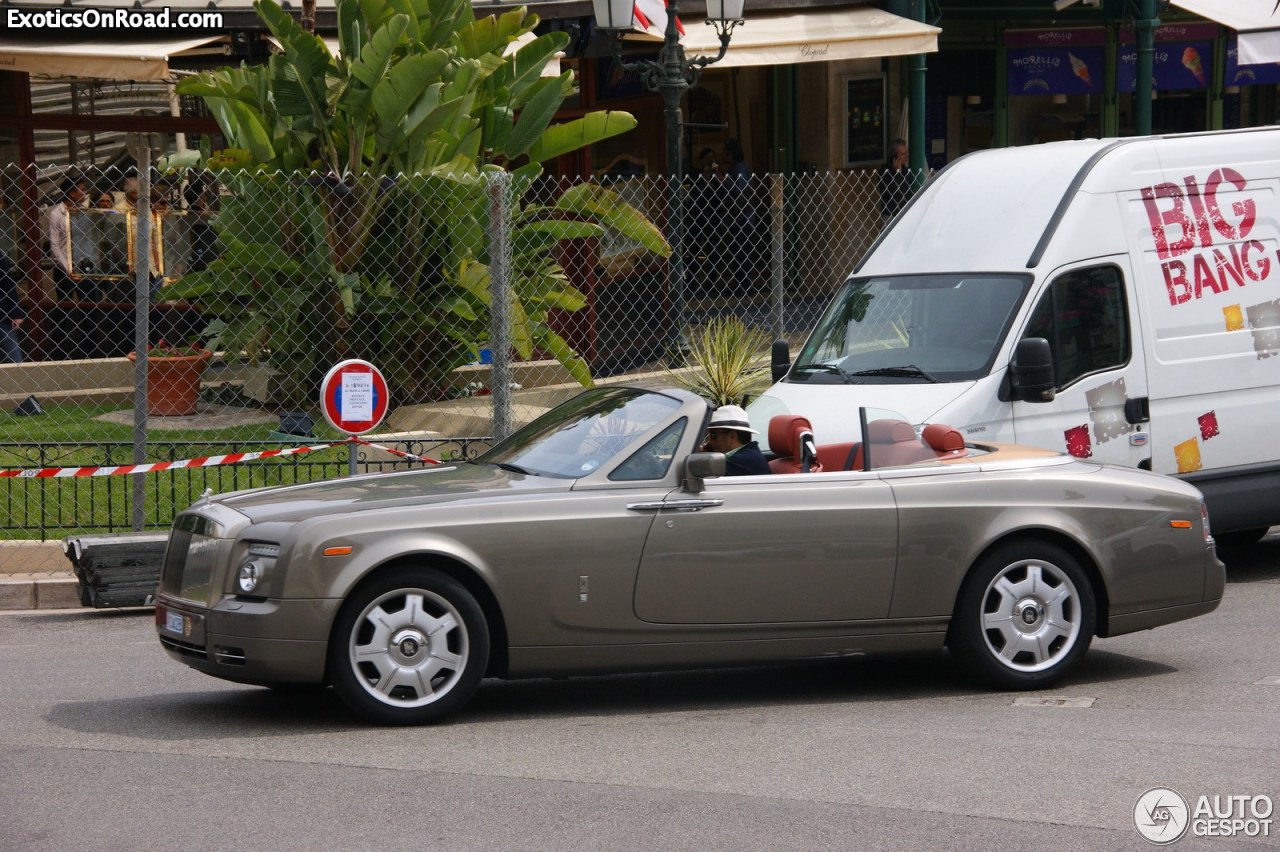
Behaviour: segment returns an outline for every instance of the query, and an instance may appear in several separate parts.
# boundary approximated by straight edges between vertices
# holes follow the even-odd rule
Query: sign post
[[[326,374],[321,385],[321,407],[325,418],[330,425],[349,436],[366,433],[377,427],[386,416],[389,406],[389,395],[385,379],[377,367],[366,361],[351,358],[334,365]],[[355,475],[357,471],[357,448],[352,442],[349,446],[349,475]]]

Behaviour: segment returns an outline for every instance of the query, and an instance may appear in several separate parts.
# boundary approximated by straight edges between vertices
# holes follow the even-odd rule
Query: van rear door
[[[1049,341],[1053,357],[1057,392],[1053,401],[1013,402],[1014,429],[1017,442],[1061,450],[1077,457],[1135,467],[1150,466],[1149,406],[1146,367],[1128,257],[1121,255],[1061,267],[1055,270],[1032,309],[1021,337],[1042,337]]]

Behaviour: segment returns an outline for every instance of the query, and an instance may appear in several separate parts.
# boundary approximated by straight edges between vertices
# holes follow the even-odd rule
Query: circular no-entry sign
[[[351,358],[335,365],[326,373],[321,386],[321,406],[325,419],[336,429],[349,435],[362,434],[376,428],[386,415],[389,407],[389,396],[385,379],[377,367],[366,361]]]

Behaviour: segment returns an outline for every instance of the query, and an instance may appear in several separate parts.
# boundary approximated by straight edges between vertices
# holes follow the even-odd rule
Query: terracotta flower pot
[[[194,414],[197,409],[202,376],[212,355],[211,350],[204,350],[198,354],[174,356],[158,356],[153,353],[148,356],[147,410],[148,416],[180,416]],[[136,361],[136,351],[128,355],[129,360]]]

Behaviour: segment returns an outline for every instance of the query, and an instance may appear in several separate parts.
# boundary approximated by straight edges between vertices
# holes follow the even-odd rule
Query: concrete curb
[[[0,611],[54,609],[61,609],[81,607],[79,592],[79,584],[75,577],[70,575],[52,575],[36,578],[0,578]]]
[[[0,611],[66,608],[81,607],[78,584],[71,567],[70,562],[62,550],[61,541],[43,541],[18,540],[0,542]]]

